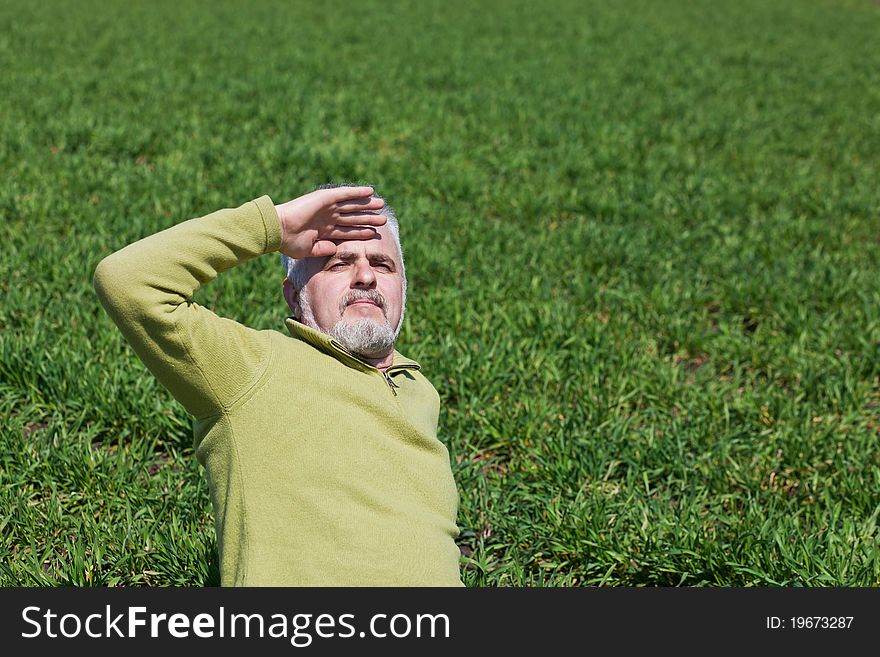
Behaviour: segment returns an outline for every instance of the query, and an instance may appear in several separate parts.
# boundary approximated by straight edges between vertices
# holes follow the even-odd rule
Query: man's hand
[[[377,231],[371,227],[384,225],[388,219],[383,215],[369,212],[381,209],[385,205],[381,199],[372,199],[373,187],[341,187],[314,191],[275,207],[281,223],[282,239],[279,251],[284,255],[297,259],[308,257],[332,256],[338,248],[333,240],[372,239]]]

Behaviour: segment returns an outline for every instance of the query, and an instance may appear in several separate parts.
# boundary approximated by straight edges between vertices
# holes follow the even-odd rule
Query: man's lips
[[[384,311],[379,304],[373,301],[365,299],[361,299],[350,303],[347,307],[351,306],[362,305],[370,305],[378,308],[384,312]]]

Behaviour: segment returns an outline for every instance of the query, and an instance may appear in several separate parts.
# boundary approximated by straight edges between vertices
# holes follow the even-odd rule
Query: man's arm
[[[221,317],[193,301],[193,294],[221,273],[252,258],[275,251],[296,258],[330,255],[336,250],[334,239],[368,239],[375,234],[371,227],[385,224],[385,216],[372,214],[383,206],[381,200],[371,198],[371,187],[346,187],[315,191],[275,207],[267,195],[234,209],[225,209],[181,223],[129,245],[101,260],[94,273],[94,286],[102,304],[145,365],[193,416],[204,417],[228,408],[254,385],[266,366],[270,348],[268,335]]]
[[[224,271],[262,254],[277,251],[281,242],[280,222],[270,198],[265,196],[234,209],[225,209],[184,222],[133,243],[103,259],[95,270],[94,285],[101,303],[145,365],[191,414],[200,417],[216,413],[229,406],[254,383],[265,365],[269,349],[268,336],[231,320],[223,318],[193,301],[193,294]]]

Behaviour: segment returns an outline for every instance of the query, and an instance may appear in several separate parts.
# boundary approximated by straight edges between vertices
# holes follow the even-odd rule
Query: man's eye
[[[342,268],[346,266],[346,262],[336,262],[328,268],[332,270]]]
[[[391,270],[391,268],[388,264],[384,263],[379,263],[374,266],[389,271]]]

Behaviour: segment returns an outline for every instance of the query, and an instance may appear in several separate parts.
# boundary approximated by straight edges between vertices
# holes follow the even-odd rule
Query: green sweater
[[[281,248],[281,226],[271,198],[265,196],[236,208],[223,210],[181,223],[129,245],[99,262],[93,280],[101,303],[145,365],[194,418],[194,442],[198,461],[205,467],[214,511],[222,585],[357,586],[460,586],[456,517],[458,498],[446,447],[436,437],[440,398],[417,364],[396,352],[387,375],[351,355],[328,336],[287,318],[287,334],[271,330],[255,330],[220,316],[193,301],[193,293],[231,267]]]

